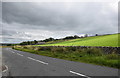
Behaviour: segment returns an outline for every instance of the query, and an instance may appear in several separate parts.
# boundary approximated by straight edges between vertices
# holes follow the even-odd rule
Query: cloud
[[[42,2],[38,3],[32,2],[3,2],[2,7],[2,11],[3,29],[3,36],[8,35],[11,39],[11,36],[15,38],[13,39],[12,37],[11,41],[17,40],[17,38],[20,38],[18,39],[19,41],[28,40],[32,40],[36,39],[38,40],[47,38],[51,37],[58,38],[64,37],[70,35],[74,35],[87,34],[85,33],[92,34],[98,33],[100,34],[109,33],[113,33],[117,32],[118,28],[117,23],[117,13],[116,8],[110,7],[113,6],[112,3],[86,2],[87,3],[77,2]],[[6,39],[6,43],[8,39]]]

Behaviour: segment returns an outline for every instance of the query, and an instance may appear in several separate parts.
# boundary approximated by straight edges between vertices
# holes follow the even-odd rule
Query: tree
[[[51,37],[50,36],[49,41],[53,41],[55,39]]]
[[[87,35],[86,33],[84,37],[88,37],[88,33]]]
[[[64,38],[63,39],[63,40],[70,39],[74,39],[74,37],[72,36],[68,36]]]
[[[75,40],[77,38],[81,38],[79,36],[75,35],[74,36]]]
[[[47,42],[55,40],[55,39],[51,37],[49,38],[42,41],[43,42]]]
[[[35,40],[34,39],[34,44],[37,44],[39,42]]]
[[[98,36],[98,34],[95,34],[95,36]]]
[[[27,41],[27,45],[30,45],[30,41]]]

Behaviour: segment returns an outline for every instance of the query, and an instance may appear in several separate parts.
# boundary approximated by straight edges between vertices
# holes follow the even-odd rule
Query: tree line
[[[25,41],[20,43],[20,45],[34,45],[39,43],[40,41],[41,43],[44,42],[55,41],[60,40],[64,40],[75,39],[79,38],[88,37],[88,34],[84,34],[86,35],[79,37],[81,36],[76,35],[72,36],[68,36],[64,38],[59,39],[55,39],[51,37],[46,39],[37,41],[38,40],[30,41]],[[98,34],[95,34],[95,36],[98,36]]]

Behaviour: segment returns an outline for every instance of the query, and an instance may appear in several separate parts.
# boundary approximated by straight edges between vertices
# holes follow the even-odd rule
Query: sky
[[[2,37],[2,42],[9,43],[18,43],[24,41],[38,40],[42,40],[50,37],[57,38],[62,38],[67,36],[76,35],[80,36],[84,34],[88,34],[92,35],[99,34],[110,34],[117,33],[118,31],[118,14],[117,3],[111,2],[2,2],[2,15],[0,15],[0,23],[2,23],[2,32],[0,35],[1,39]]]

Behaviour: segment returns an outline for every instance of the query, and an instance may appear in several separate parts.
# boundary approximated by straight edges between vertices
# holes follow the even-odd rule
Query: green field
[[[68,40],[69,41],[65,41],[54,43],[49,43],[42,45],[34,45],[37,46],[107,46],[116,47],[120,47],[120,44],[118,44],[118,36],[120,36],[120,34],[113,34],[111,35],[97,36],[83,38]]]

